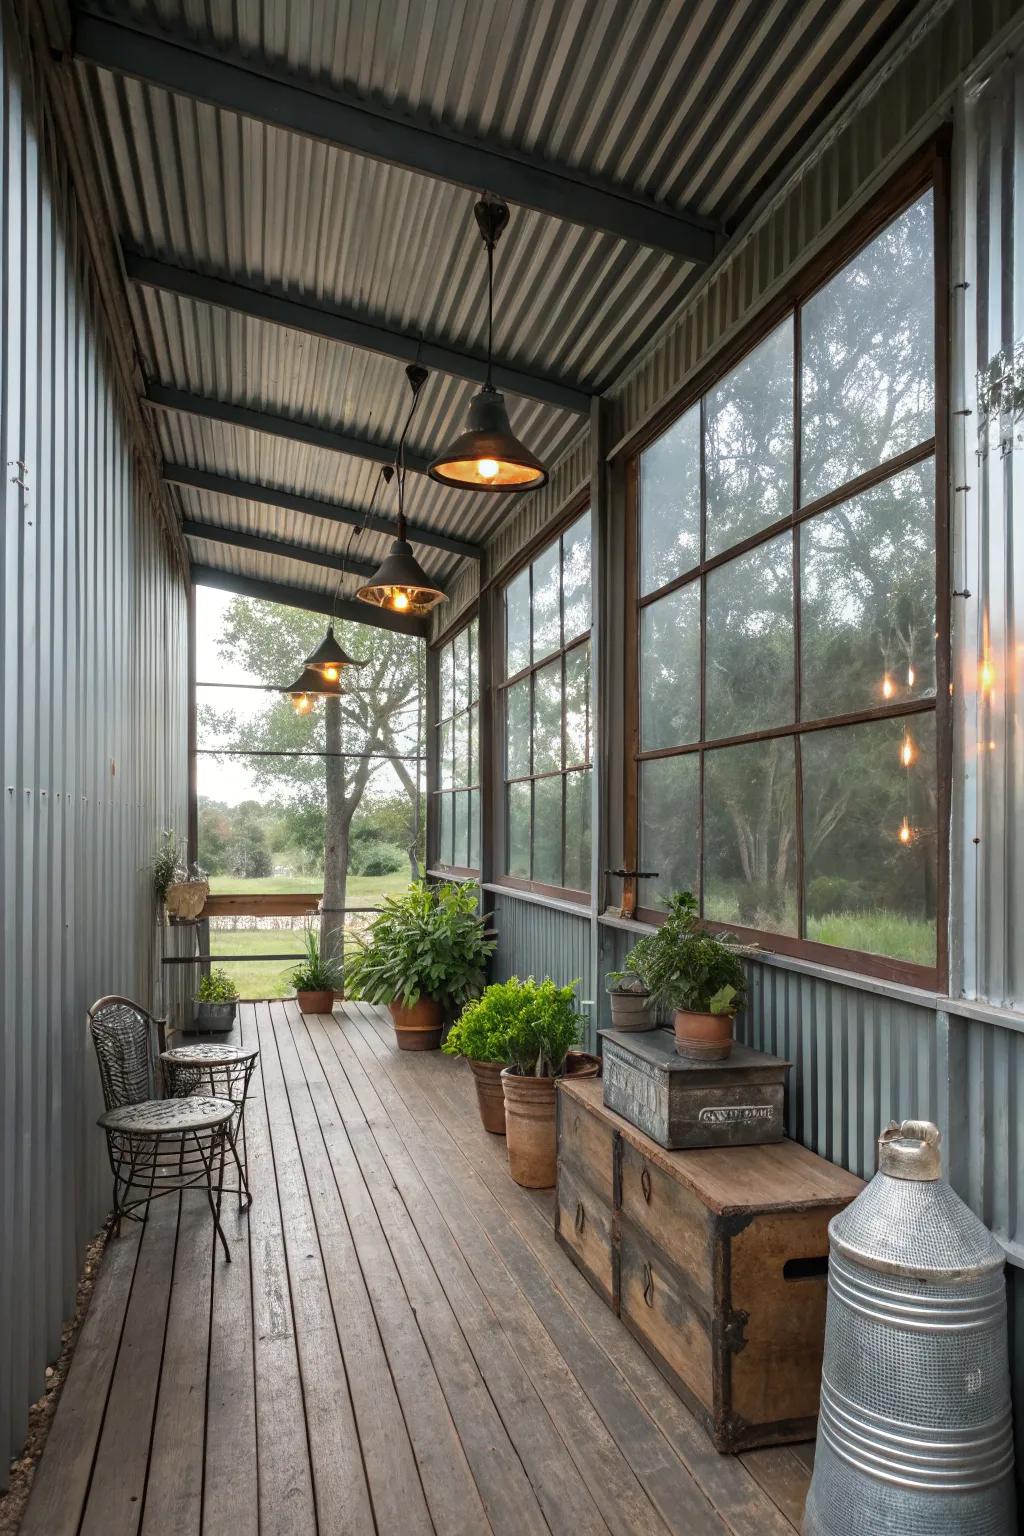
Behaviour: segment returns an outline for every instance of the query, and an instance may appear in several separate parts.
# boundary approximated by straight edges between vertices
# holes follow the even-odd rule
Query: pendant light
[[[503,395],[493,387],[492,379],[493,305],[493,270],[494,248],[509,219],[509,208],[501,199],[486,193],[475,205],[475,217],[487,250],[488,312],[487,369],[485,386],[473,398],[470,407],[468,429],[455,439],[429,466],[429,476],[442,484],[465,489],[477,489],[498,492],[538,488],[548,481],[547,469],[513,433]]]
[[[416,560],[408,540],[404,506],[405,475],[404,454],[405,441],[422,387],[428,376],[427,371],[417,365],[410,365],[406,370],[413,398],[399,442],[397,454],[398,515],[397,534],[385,559],[366,584],[357,589],[355,598],[371,605],[414,616],[421,616],[446,599],[445,593],[431,579]]]
[[[362,664],[357,662],[346,653],[335,637],[332,620],[329,624],[325,637],[311,654],[305,659],[304,667],[319,675],[327,684],[339,684],[343,671],[348,667]]]
[[[318,697],[340,697],[342,692],[340,681],[329,680],[321,673],[307,665],[297,679],[290,685],[280,690],[289,698],[296,714],[301,716],[310,714]]]

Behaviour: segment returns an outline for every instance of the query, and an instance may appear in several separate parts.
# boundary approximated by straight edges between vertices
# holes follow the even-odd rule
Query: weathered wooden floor
[[[243,1004],[240,1033],[260,1044],[262,1073],[247,1113],[255,1204],[247,1217],[229,1208],[230,1266],[213,1250],[208,1209],[198,1194],[157,1202],[148,1225],[110,1243],[29,1505],[22,1536],[342,1536],[402,1536],[553,1533],[557,1536],[790,1536],[799,1522],[810,1466],[809,1448],[758,1451],[739,1459],[721,1457],[633,1340],[588,1287],[552,1238],[552,1197],[522,1192],[506,1174],[504,1143],[479,1127],[469,1071],[438,1053],[398,1054],[386,1012],[349,1004],[329,1018],[302,1018],[293,1003]]]

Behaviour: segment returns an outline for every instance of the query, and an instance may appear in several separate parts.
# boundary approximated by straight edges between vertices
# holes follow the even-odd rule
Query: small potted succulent
[[[212,968],[209,973],[201,977],[196,994],[195,1004],[196,1008],[195,1023],[199,1030],[210,1032],[221,1032],[230,1030],[235,1020],[237,1003],[239,996],[237,988],[224,968]]]
[[[343,973],[341,964],[333,959],[322,954],[317,930],[312,927],[307,927],[304,940],[305,959],[290,973],[291,984],[295,988],[300,1011],[305,1014],[327,1014],[332,1011],[335,992],[341,990]]]
[[[479,888],[474,882],[429,884],[417,880],[401,895],[388,897],[364,939],[359,939],[345,964],[345,985],[348,996],[389,1006],[400,1050],[438,1049],[446,1020],[483,989],[486,962],[496,943],[479,911]]]
[[[178,840],[174,830],[165,830],[150,867],[154,892],[158,902],[163,906],[170,921],[193,921],[199,917],[209,894],[209,883],[203,871],[194,863],[190,868],[180,854]]]
[[[606,982],[606,989],[610,999],[612,1028],[622,1031],[636,1032],[654,1029],[655,1023],[652,994],[640,971],[641,962],[634,960],[635,951],[629,955],[629,963],[624,970],[609,972]]]
[[[676,1049],[680,1055],[700,1060],[725,1060],[732,1051],[734,1016],[745,1000],[746,976],[742,958],[753,951],[729,934],[713,935],[699,921],[697,900],[690,891],[673,893],[663,925],[636,944],[629,961],[639,967],[655,1001],[672,1010]]]
[[[556,1174],[556,1078],[576,1069],[596,1071],[596,1060],[581,1055],[574,1064],[571,1049],[580,1039],[584,1022],[576,1006],[576,982],[560,988],[550,978],[538,983],[532,977],[524,981],[514,977],[487,988],[480,1001],[487,1013],[500,1020],[509,1063],[501,1072],[510,1174],[517,1184],[529,1188],[548,1188],[554,1185]]]

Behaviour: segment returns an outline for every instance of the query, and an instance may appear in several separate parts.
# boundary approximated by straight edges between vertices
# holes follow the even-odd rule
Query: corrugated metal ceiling
[[[326,0],[136,0],[102,12],[199,47],[209,47],[360,98],[380,109],[558,164],[731,226],[912,8],[911,0],[386,0],[372,5]],[[479,353],[485,346],[485,271],[469,190],[344,150],[79,62],[82,99],[105,167],[122,246],[188,268],[358,312],[377,323]],[[698,270],[676,256],[515,205],[497,256],[495,353],[509,364],[599,392],[620,374],[678,305]],[[132,288],[132,314],[147,380],[380,441],[395,441],[409,402],[402,362],[152,289]],[[379,470],[370,462],[178,413],[158,412],[153,419],[165,459],[364,509]],[[347,528],[287,511],[174,487],[180,514],[340,553],[349,541]],[[495,498],[451,491],[410,475],[409,519],[480,542],[508,509]],[[426,387],[409,447],[425,456],[461,428],[474,385],[435,372]],[[194,541],[193,559],[228,571],[317,588],[335,585],[332,571],[230,546]],[[567,410],[509,396],[514,428],[550,464],[566,451],[581,419]],[[451,571],[452,555],[419,548],[428,571]],[[357,553],[371,559],[387,541],[363,533]]]

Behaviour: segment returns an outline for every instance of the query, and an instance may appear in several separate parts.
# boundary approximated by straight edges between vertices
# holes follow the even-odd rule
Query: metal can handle
[[[643,1265],[643,1294],[645,1302],[649,1307],[653,1307],[653,1273],[650,1264],[645,1261]]]
[[[645,1164],[641,1173],[641,1185],[644,1201],[650,1204],[652,1183],[650,1173],[648,1168]]]
[[[578,1199],[574,1221],[575,1230],[578,1235],[582,1234],[585,1223],[586,1215],[582,1202]]]

